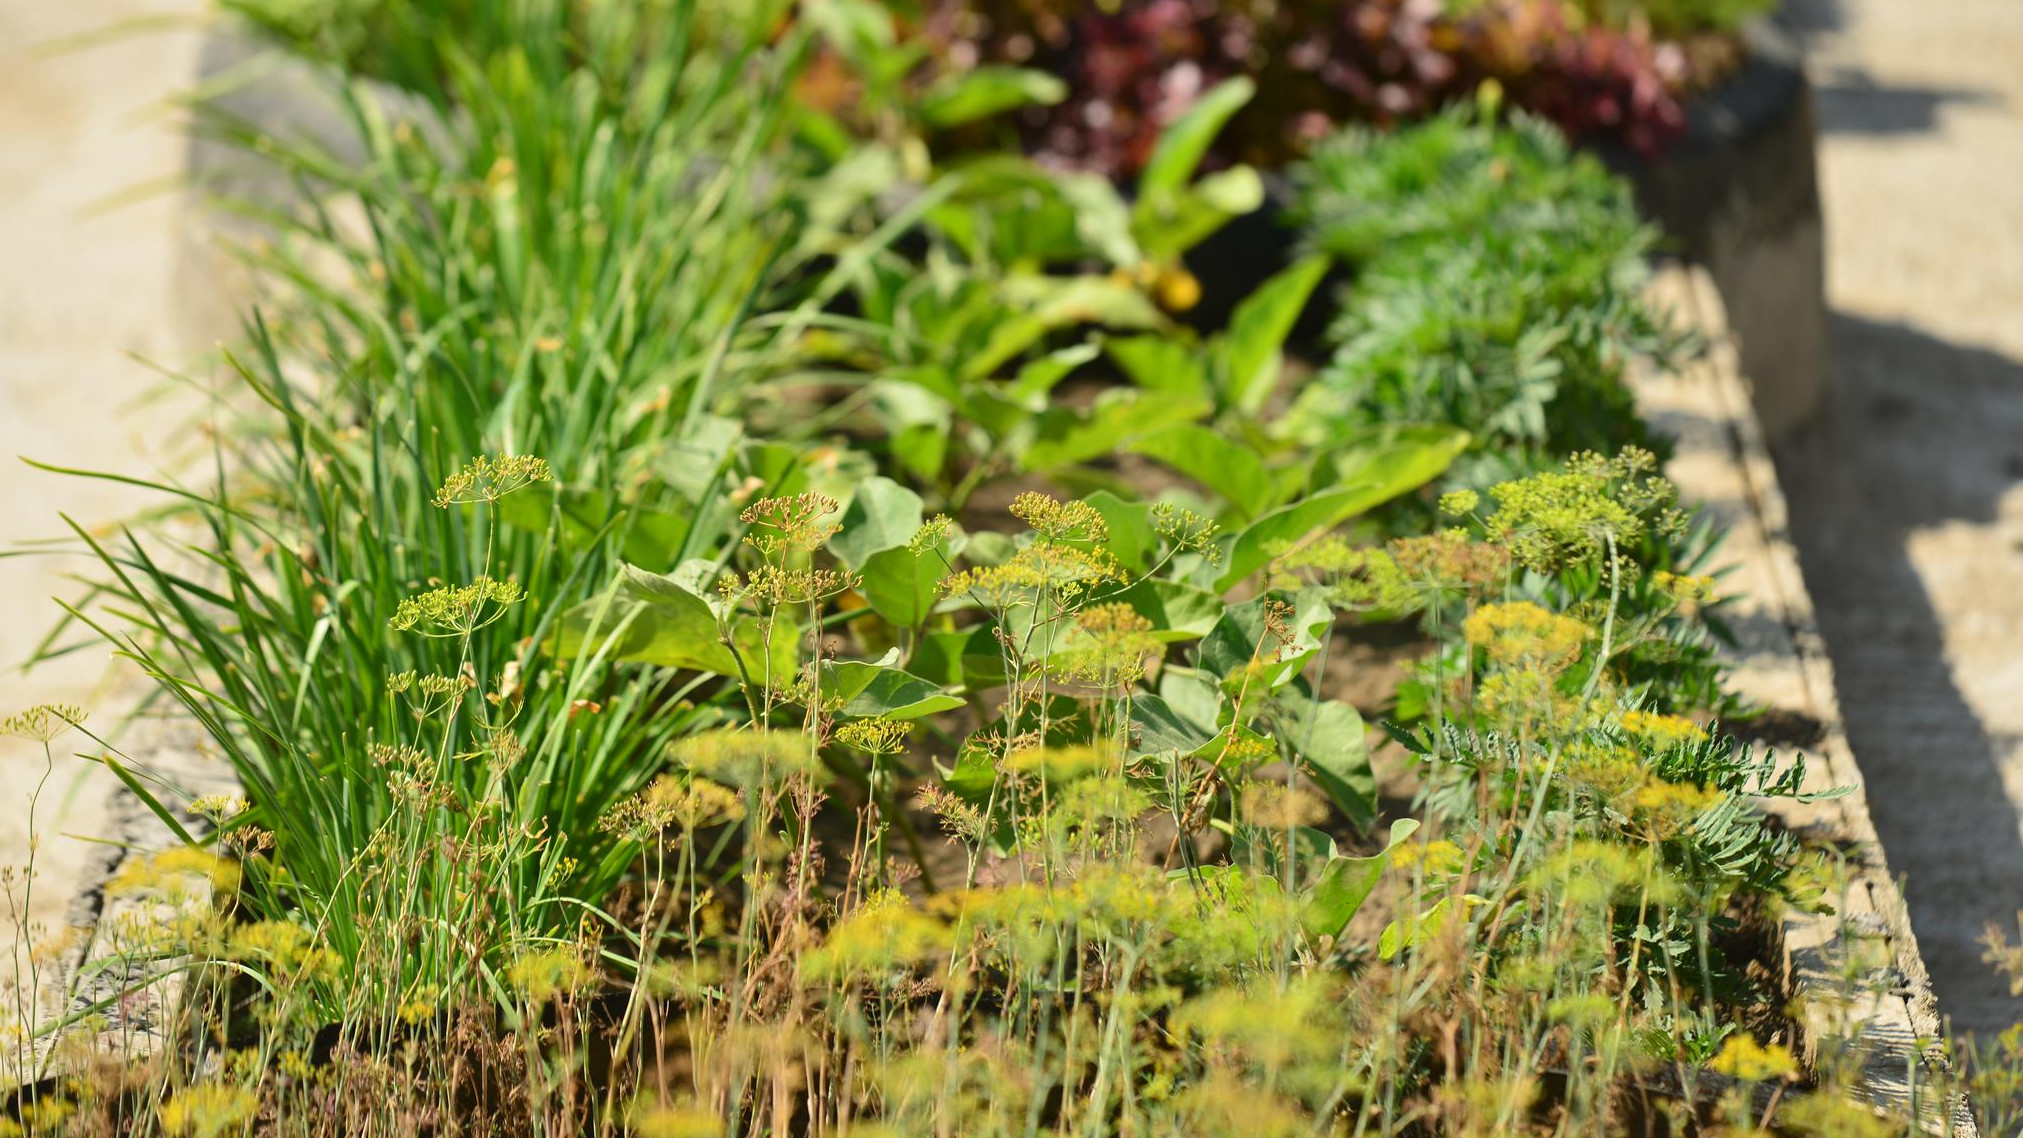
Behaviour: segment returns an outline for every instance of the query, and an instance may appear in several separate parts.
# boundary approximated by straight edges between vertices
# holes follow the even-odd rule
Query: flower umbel
[[[502,455],[492,459],[481,455],[471,460],[461,469],[449,476],[438,489],[433,500],[436,506],[443,508],[458,504],[491,503],[534,482],[552,482],[552,469],[543,458],[519,455]]]
[[[467,635],[500,619],[508,606],[524,598],[518,583],[481,577],[468,585],[440,587],[401,601],[389,624],[396,631],[416,631],[421,635],[447,637]]]

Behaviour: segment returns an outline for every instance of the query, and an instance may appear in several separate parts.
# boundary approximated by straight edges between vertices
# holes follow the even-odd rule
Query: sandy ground
[[[191,349],[179,333],[173,281],[183,203],[177,187],[187,148],[162,100],[193,80],[199,36],[191,29],[135,31],[108,44],[51,54],[48,45],[138,18],[201,12],[195,0],[0,0],[0,549],[63,533],[60,511],[90,526],[115,519],[148,500],[130,487],[39,472],[19,462],[17,456],[146,476],[157,471],[182,420],[173,403],[148,401],[160,381],[126,352],[178,366]],[[80,559],[0,558],[0,715],[43,701],[71,701],[96,710],[95,727],[112,718],[110,652],[98,645],[25,674],[18,667],[61,613],[50,597],[76,591],[65,575],[89,568]],[[98,830],[113,779],[73,755],[90,741],[75,735],[59,741],[54,771],[33,813],[40,834],[32,921],[59,931],[79,873],[100,854],[94,846],[66,835]],[[0,738],[0,867],[26,864],[30,797],[45,767],[40,746]],[[16,938],[7,902],[0,898],[0,942]],[[0,986],[14,971],[0,960]]]
[[[2023,1018],[2023,1005],[1983,961],[1979,938],[1990,921],[2014,938],[2023,899],[2023,454],[2023,4],[2015,0],[1804,0],[1791,12],[1807,37],[1821,120],[1820,159],[1827,239],[1833,394],[1824,420],[1779,448],[1777,458],[1807,581],[1834,664],[1851,743],[1868,783],[1874,818],[1892,869],[1904,877],[1914,925],[1942,1010],[1959,1027],[1991,1031]]]

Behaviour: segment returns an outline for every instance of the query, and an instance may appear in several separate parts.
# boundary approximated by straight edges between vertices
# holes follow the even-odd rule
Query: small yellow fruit
[[[1199,280],[1189,271],[1177,264],[1166,268],[1161,274],[1157,283],[1155,297],[1161,306],[1171,312],[1187,312],[1200,302],[1202,290]]]

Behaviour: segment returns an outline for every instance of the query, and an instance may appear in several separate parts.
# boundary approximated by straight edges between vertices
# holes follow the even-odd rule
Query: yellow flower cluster
[[[216,1138],[245,1132],[257,1109],[258,1101],[252,1090],[215,1081],[194,1084],[172,1095],[159,1109],[158,1121],[165,1132],[172,1135],[191,1135],[195,1138]]]
[[[1707,740],[1708,734],[1704,728],[1690,719],[1674,715],[1633,710],[1624,713],[1620,720],[1624,731],[1661,750],[1685,744],[1696,744]]]
[[[535,1003],[543,1003],[560,995],[572,994],[590,985],[596,978],[595,970],[585,960],[582,953],[574,948],[565,946],[519,953],[508,965],[505,975],[508,986]]]
[[[182,894],[190,878],[203,877],[217,895],[237,890],[241,880],[241,868],[236,862],[199,847],[176,845],[163,850],[141,861],[128,861],[105,888],[113,896],[127,896],[145,893]]]
[[[1782,1044],[1762,1045],[1747,1033],[1738,1033],[1727,1040],[1721,1050],[1709,1064],[1710,1069],[1745,1082],[1757,1082],[1795,1077],[1798,1073],[1798,1065],[1790,1049]]]
[[[1491,662],[1506,666],[1532,666],[1555,673],[1577,659],[1592,630],[1578,619],[1551,612],[1529,601],[1483,605],[1467,618],[1463,631],[1471,643],[1485,649]]]
[[[228,956],[239,961],[265,961],[276,974],[307,979],[330,980],[336,978],[342,962],[334,951],[317,943],[315,936],[307,927],[284,920],[267,920],[239,926],[231,934]]]

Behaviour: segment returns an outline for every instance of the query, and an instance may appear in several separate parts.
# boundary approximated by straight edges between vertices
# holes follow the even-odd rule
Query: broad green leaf
[[[1160,578],[1145,578],[1114,597],[1154,623],[1152,635],[1165,644],[1204,637],[1221,618],[1226,606],[1218,594],[1189,585]]]
[[[1077,235],[1093,250],[1114,266],[1127,268],[1135,265],[1145,257],[1132,231],[1131,210],[1109,179],[1099,175],[1083,172],[1066,172],[1055,175],[1058,191],[1074,208]]]
[[[1257,452],[1248,445],[1211,428],[1187,422],[1136,438],[1128,444],[1129,451],[1151,457],[1192,479],[1220,496],[1243,520],[1252,517],[1271,505],[1274,478]]]
[[[1254,660],[1265,660],[1264,670],[1250,679],[1273,689],[1298,673],[1321,646],[1320,636],[1333,624],[1333,614],[1317,591],[1304,591],[1291,597],[1292,613],[1287,619],[1289,638],[1283,642],[1267,626],[1266,602],[1286,603],[1286,597],[1267,594],[1229,607],[1204,637],[1197,654],[1197,667],[1227,684],[1240,680]]]
[[[551,523],[556,526],[556,536],[564,548],[573,551],[585,548],[602,533],[623,534],[622,555],[629,560],[649,564],[664,564],[675,559],[692,524],[689,517],[628,506],[623,517],[611,494],[536,483],[497,501],[496,506],[498,520],[514,528],[538,534],[549,533]]]
[[[1092,343],[1083,343],[1060,349],[1040,357],[1022,366],[1011,384],[1011,390],[1017,398],[1039,398],[1048,395],[1057,384],[1078,368],[1099,355],[1100,348]]]
[[[1283,346],[1304,307],[1329,268],[1329,259],[1321,255],[1304,259],[1270,278],[1235,308],[1228,330],[1215,344],[1223,376],[1223,395],[1229,404],[1255,415],[1270,396],[1281,372]]]
[[[602,652],[619,661],[697,670],[741,678],[740,660],[754,683],[781,683],[794,674],[799,630],[788,617],[776,617],[771,636],[754,617],[739,617],[731,628],[736,654],[720,638],[718,617],[709,602],[674,576],[653,573],[621,563],[619,583],[609,596],[581,602],[563,614],[545,648],[560,659]]]
[[[1255,95],[1256,86],[1249,78],[1240,76],[1226,80],[1206,92],[1185,112],[1162,131],[1139,179],[1139,197],[1133,220],[1141,232],[1157,225],[1174,197],[1190,182],[1213,142],[1229,119]]]
[[[923,384],[880,379],[869,387],[873,403],[887,430],[892,455],[916,478],[930,484],[938,478],[946,452],[951,416],[951,402]]]
[[[919,105],[920,114],[926,122],[935,127],[951,127],[1031,104],[1050,105],[1060,102],[1067,94],[1067,85],[1058,78],[1037,70],[1000,66],[983,66],[967,72],[946,75],[925,93]]]
[[[1150,521],[1150,506],[1146,503],[1126,500],[1107,490],[1098,490],[1083,499],[1103,516],[1108,534],[1108,550],[1127,571],[1140,574],[1148,568],[1151,554],[1155,551],[1157,538]]]
[[[915,492],[887,478],[875,475],[859,484],[841,520],[841,529],[828,540],[828,549],[851,568],[861,568],[873,553],[907,545],[923,522],[922,500]]]
[[[1328,862],[1318,879],[1304,891],[1300,917],[1303,930],[1311,937],[1339,937],[1372,892],[1389,864],[1391,851],[1408,839],[1420,826],[1415,819],[1401,819],[1393,823],[1386,846],[1381,852],[1365,857],[1337,857]]]
[[[1210,393],[1209,377],[1199,345],[1169,336],[1149,335],[1128,337],[1109,337],[1104,342],[1104,349],[1136,385],[1151,391],[1199,396]]]
[[[1372,508],[1427,483],[1451,462],[1454,454],[1445,448],[1413,447],[1392,456],[1392,461],[1365,470],[1354,484],[1327,489],[1262,516],[1238,534],[1229,551],[1225,570],[1217,582],[1217,588],[1225,591],[1271,561],[1276,547],[1292,545],[1315,531],[1331,529]]]
[[[1364,722],[1354,706],[1330,699],[1311,706],[1285,732],[1304,770],[1358,826],[1366,826],[1375,818],[1377,787],[1367,750]]]
[[[938,598],[938,584],[948,571],[946,543],[937,543],[936,547],[917,552],[905,545],[876,552],[863,563],[861,591],[873,610],[899,628],[916,628],[925,622]]]
[[[1263,183],[1255,170],[1247,166],[1237,166],[1204,177],[1194,185],[1181,190],[1170,203],[1159,226],[1139,234],[1147,257],[1160,262],[1174,261],[1237,217],[1254,212],[1264,204]]]
[[[1272,758],[1277,752],[1272,740],[1241,724],[1233,724],[1222,728],[1205,743],[1195,749],[1189,757],[1215,765],[1232,779],[1243,775]]]
[[[1176,715],[1200,728],[1203,735],[1210,734],[1218,723],[1224,702],[1221,690],[1209,677],[1194,669],[1177,666],[1168,666],[1162,670],[1159,683],[1159,694]]]
[[[870,0],[812,0],[803,7],[803,15],[824,40],[853,62],[860,62],[895,44],[896,38],[892,15],[880,4]]]
[[[1127,389],[1114,389],[1103,394],[1086,416],[1058,407],[1042,417],[1039,434],[1020,459],[1027,471],[1044,471],[1089,460],[1116,452],[1127,439],[1175,424],[1193,421],[1207,414],[1211,407],[1205,398],[1181,396],[1142,399],[1138,392]]]
[[[1003,683],[1005,678],[1002,654],[990,627],[979,628],[929,633],[921,637],[907,663],[911,671],[946,687],[960,687],[971,692]]]
[[[938,685],[893,666],[855,661],[829,661],[822,665],[822,690],[825,698],[843,699],[842,714],[852,717],[883,717],[895,719],[912,719],[963,706],[962,699],[947,693]]]
[[[701,504],[743,435],[742,425],[737,421],[714,415],[701,415],[689,427],[664,443],[667,452],[656,460],[655,469],[666,482],[692,504]]]
[[[1440,424],[1393,424],[1371,429],[1326,448],[1314,462],[1309,484],[1312,490],[1364,482],[1405,483],[1407,490],[1426,484],[1441,475],[1468,446],[1471,435],[1461,428]]]
[[[1165,326],[1166,318],[1142,292],[1130,284],[1117,282],[1106,276],[1081,275],[1068,278],[1034,275],[1022,281],[1008,282],[1007,288],[1029,295],[1030,305],[1019,315],[997,323],[983,349],[973,354],[964,364],[963,377],[973,381],[993,375],[1003,364],[1030,349],[1052,330],[1085,323],[1125,329],[1149,329]]]
[[[1450,895],[1443,898],[1424,913],[1397,919],[1389,923],[1380,935],[1378,954],[1381,959],[1389,961],[1406,948],[1415,947],[1433,935],[1437,935],[1456,914],[1465,914],[1471,909],[1488,903],[1486,898],[1471,893],[1458,896]]]
[[[1211,741],[1212,733],[1179,715],[1159,696],[1142,693],[1133,696],[1130,715],[1132,742],[1130,752],[1133,756],[1154,755],[1189,755]]]

